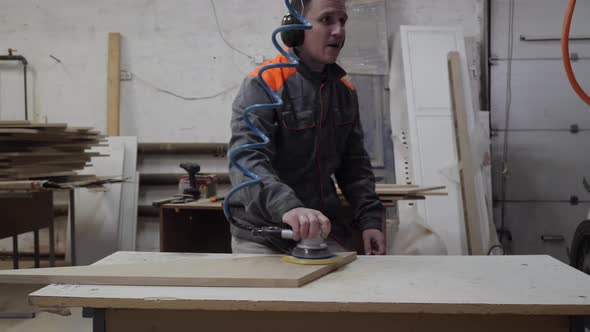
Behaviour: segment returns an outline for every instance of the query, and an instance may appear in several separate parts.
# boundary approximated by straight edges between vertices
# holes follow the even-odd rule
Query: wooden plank
[[[81,156],[88,157],[97,157],[102,156],[100,153],[96,152],[72,153],[52,151],[46,152],[10,152],[0,153],[0,160],[26,159],[34,160],[35,158],[58,157],[56,158],[63,157],[73,156],[77,157]]]
[[[359,256],[355,262],[302,287],[294,289],[268,289],[208,287],[121,287],[65,284],[46,287],[32,294],[29,299],[32,304],[49,307],[60,306],[107,308],[165,309],[246,311],[335,312],[464,314],[563,315],[590,315],[590,277],[583,273],[549,256],[406,256],[392,255],[388,256]],[[97,264],[127,264],[168,262],[197,254],[130,252],[118,252]],[[216,259],[227,255],[211,254],[200,254],[202,258]],[[237,258],[246,255],[232,255]]]
[[[19,159],[7,161],[1,161],[0,165],[7,166],[18,167],[27,166],[32,164],[37,165],[59,165],[63,164],[84,163],[89,161],[90,157],[81,156],[83,157],[70,157],[58,158],[60,159],[50,157],[44,158],[35,158],[34,162],[27,160]]]
[[[470,255],[480,255],[487,254],[488,247],[487,240],[487,236],[482,235],[483,229],[488,227],[488,221],[486,208],[482,212],[478,203],[478,195],[484,193],[477,193],[478,189],[476,185],[477,176],[476,171],[477,166],[474,160],[473,151],[469,137],[469,124],[467,119],[466,108],[462,70],[461,55],[456,51],[449,52],[448,59],[451,100],[455,130],[456,143],[458,158],[461,166],[459,171],[461,180],[462,199],[464,210],[464,217]]]
[[[72,171],[70,172],[41,172],[32,174],[6,175],[0,175],[0,179],[9,179],[22,180],[32,178],[40,178],[45,177],[49,178],[52,177],[69,176],[76,175],[76,173]]]
[[[47,143],[56,142],[65,142],[69,143],[73,142],[77,142],[81,144],[88,144],[92,142],[98,140],[94,137],[75,137],[51,135],[39,134],[18,134],[0,135],[0,142],[8,142],[29,141],[37,144],[50,145]]]
[[[0,127],[12,127],[19,126],[17,127],[27,126],[31,124],[31,122],[26,120],[2,120],[4,121],[0,121]]]
[[[75,170],[79,170],[84,168],[86,163],[80,163],[76,164],[52,165],[44,165],[46,166],[38,165],[31,165],[26,167],[10,168],[6,168],[0,169],[0,175],[30,176],[36,174],[56,172],[62,172]]]
[[[17,128],[0,128],[0,134],[34,134],[39,133],[39,130],[35,129]]]
[[[114,33],[110,32],[108,38],[108,71],[107,94],[107,134],[110,136],[118,136],[120,128],[120,49],[121,37],[120,33]]]
[[[95,131],[91,130],[95,128],[91,127],[73,127],[69,126],[65,131],[66,132],[82,132],[87,133],[100,134],[100,132],[99,131]]]
[[[187,209],[204,210],[223,210],[223,202],[210,202],[209,199],[200,199],[198,200],[186,203],[169,203],[162,205],[162,208]],[[385,204],[389,206],[396,205],[393,202],[401,200],[421,200],[425,199],[424,195],[437,196],[446,195],[446,193],[418,193],[420,194],[402,195],[379,195],[379,199]],[[340,198],[343,204],[349,204],[342,195]]]
[[[35,180],[29,180],[25,181],[0,181],[0,190],[38,190],[42,189],[44,184],[47,181]]]
[[[392,184],[376,183],[375,185],[376,189],[385,188],[415,188],[419,187],[418,185],[414,184]]]
[[[300,287],[356,259],[356,252],[340,253],[341,260],[336,263],[325,265],[300,265],[282,261],[280,255],[276,255],[249,257],[236,257],[232,255],[223,256],[216,259],[211,259],[197,255],[176,259],[166,262],[130,264],[96,265],[86,266],[0,271],[0,283],[23,283],[46,284],[57,283],[103,285],[164,286],[234,287]]]
[[[36,123],[29,121],[0,121],[0,128],[32,128],[57,129],[66,128],[68,124],[62,123]]]
[[[445,189],[445,186],[439,186],[423,187],[415,185],[409,186],[385,185],[376,186],[375,190],[378,196],[387,195],[396,195],[429,194],[433,193],[434,190],[438,190]],[[338,194],[342,194],[341,188],[337,187],[336,190]]]

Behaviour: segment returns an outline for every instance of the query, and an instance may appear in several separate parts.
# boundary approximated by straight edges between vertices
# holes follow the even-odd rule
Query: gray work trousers
[[[232,236],[231,243],[232,249],[232,253],[241,254],[283,254],[283,253],[272,249],[268,247],[258,243],[246,240]],[[326,243],[332,253],[343,252],[348,251],[338,243],[331,238],[326,239]]]

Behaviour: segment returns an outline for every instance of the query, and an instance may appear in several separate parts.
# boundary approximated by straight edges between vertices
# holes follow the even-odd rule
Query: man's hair
[[[308,8],[309,3],[310,5],[311,0],[291,0],[291,5],[293,8],[294,9],[303,16],[305,15],[305,9]],[[302,11],[303,9],[303,13]]]

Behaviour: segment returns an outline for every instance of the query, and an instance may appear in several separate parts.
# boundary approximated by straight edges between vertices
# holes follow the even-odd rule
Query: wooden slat
[[[445,186],[422,187],[415,185],[407,185],[385,184],[376,185],[375,190],[378,196],[400,196],[423,195],[447,195],[447,192],[436,192],[435,190],[445,189]],[[337,193],[342,194],[341,189],[337,187]]]
[[[118,136],[120,128],[120,45],[121,37],[120,33],[109,33],[108,48],[108,71],[107,94],[107,134],[110,136]]]
[[[375,185],[377,189],[384,188],[417,188],[420,186],[413,184],[390,184],[376,183]]]
[[[28,121],[0,121],[0,128],[34,128],[55,129],[66,128],[68,124],[62,123],[36,123]]]
[[[54,151],[56,152],[47,151],[49,152],[36,152],[32,153],[22,152],[10,152],[0,153],[0,160],[30,159],[35,160],[36,158],[51,157],[55,158],[66,157],[76,157],[80,156],[87,157],[94,157],[103,156],[98,152],[73,153],[61,152]]]
[[[33,165],[21,166],[17,168],[5,169],[0,169],[0,175],[9,175],[13,174],[18,175],[35,174],[39,173],[56,172],[61,172],[82,169],[87,164],[84,162],[80,163],[70,164],[40,165]]]
[[[323,265],[300,265],[282,261],[280,255],[245,257],[236,257],[229,255],[215,259],[198,256],[194,256],[165,262],[137,264],[92,265],[88,266],[14,270],[8,271],[0,271],[0,283],[22,283],[45,284],[59,283],[105,285],[162,286],[235,287],[300,287],[356,259],[356,253],[352,252],[338,254],[341,259],[338,263]]]
[[[0,134],[32,134],[39,133],[39,130],[37,129],[17,128],[0,128]]]
[[[466,229],[470,254],[475,255],[481,255],[486,254],[484,246],[484,240],[481,235],[481,229],[484,223],[484,216],[480,214],[478,206],[475,180],[476,176],[475,171],[476,166],[473,157],[469,133],[462,76],[461,71],[461,62],[459,52],[450,52],[448,56],[449,74],[451,89],[451,100],[454,124],[458,159],[461,166],[460,169],[461,185]]]
[[[37,190],[41,189],[46,181],[42,180],[25,180],[23,181],[0,181],[0,190]]]
[[[0,179],[12,179],[21,180],[35,178],[46,178],[64,176],[71,176],[76,175],[76,173],[72,171],[70,172],[52,172],[40,173],[32,174],[14,175],[8,176],[4,175],[0,175]]]

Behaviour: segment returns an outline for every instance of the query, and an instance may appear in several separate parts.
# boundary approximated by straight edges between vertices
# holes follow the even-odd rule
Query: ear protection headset
[[[286,30],[281,32],[281,37],[283,42],[287,47],[292,48],[298,47],[304,44],[304,30],[300,29],[294,30]],[[282,20],[281,25],[287,25],[302,24],[295,16],[290,13],[285,15]],[[301,7],[303,8],[303,4]]]
[[[283,42],[287,47],[292,48],[298,47],[303,45],[304,41],[304,29],[295,29],[293,30],[289,30],[281,31],[281,37]],[[295,16],[290,13],[284,16],[283,16],[281,24],[282,26],[289,25],[302,24]],[[340,48],[341,50],[344,45],[344,40]],[[301,8],[303,9],[303,0],[301,0],[302,4]]]

